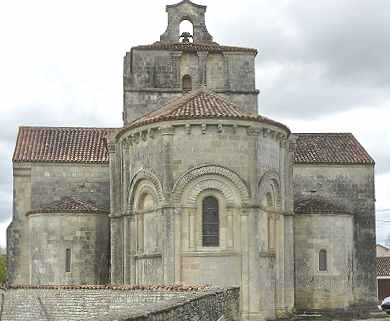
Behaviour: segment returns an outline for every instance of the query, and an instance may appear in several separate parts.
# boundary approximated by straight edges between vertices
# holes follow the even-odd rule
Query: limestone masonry
[[[3,293],[4,308],[18,300],[48,300],[58,296],[58,306],[66,306],[73,296],[78,297],[86,289],[55,290],[58,285],[89,285],[93,284],[130,285],[208,285],[228,289],[239,287],[239,309],[242,320],[268,320],[286,316],[296,310],[361,311],[376,305],[374,161],[350,133],[292,133],[285,125],[259,115],[255,82],[255,49],[224,46],[214,42],[205,25],[206,7],[185,0],[177,4],[167,6],[168,26],[158,42],[133,48],[125,54],[123,79],[124,99],[123,128],[20,127],[13,159],[14,187],[13,220],[7,231],[8,271],[9,289]],[[111,290],[98,289],[87,293],[93,301],[95,294],[102,300],[110,300]],[[180,33],[180,24],[185,19],[193,24],[193,33]],[[40,285],[50,285],[54,289],[42,291]],[[216,314],[203,320],[218,319]],[[14,316],[4,320],[23,320]],[[69,314],[66,320],[77,320]]]

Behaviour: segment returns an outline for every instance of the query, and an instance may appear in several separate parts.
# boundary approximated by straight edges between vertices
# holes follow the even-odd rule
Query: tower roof
[[[205,88],[200,88],[184,95],[181,97],[172,101],[165,106],[153,112],[147,114],[134,121],[117,134],[120,134],[124,131],[146,125],[163,121],[184,120],[209,119],[217,119],[244,120],[265,123],[276,126],[290,133],[289,129],[285,125],[267,118],[254,114],[241,111],[240,107],[224,98]]]

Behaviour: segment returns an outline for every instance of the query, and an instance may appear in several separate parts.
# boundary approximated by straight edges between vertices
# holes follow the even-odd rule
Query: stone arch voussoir
[[[164,196],[162,186],[160,181],[156,174],[150,170],[146,169],[140,169],[132,178],[129,185],[128,200],[128,209],[131,210],[134,208],[135,193],[140,182],[145,181],[149,182],[155,192],[156,199],[161,205],[164,201]]]
[[[274,195],[276,203],[276,207],[277,209],[281,209],[282,205],[282,198],[281,191],[280,176],[278,172],[271,170],[272,171],[267,171],[261,178],[258,185],[257,198],[260,204],[262,200],[266,198],[266,193],[271,187],[274,192]]]
[[[241,203],[249,203],[250,191],[244,180],[235,172],[227,168],[216,165],[205,165],[193,168],[187,171],[177,179],[172,190],[173,200],[178,205],[182,200],[182,196],[184,191],[189,184],[196,182],[193,189],[188,195],[188,203],[194,201],[201,191],[207,189],[215,189],[221,191],[229,202],[235,203],[237,201],[234,197],[234,188],[238,191]],[[204,180],[200,179],[204,176]]]

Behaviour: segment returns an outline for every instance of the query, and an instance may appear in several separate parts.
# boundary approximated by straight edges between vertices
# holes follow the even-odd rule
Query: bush
[[[6,267],[6,255],[0,255],[0,284],[4,284],[6,281],[7,274]]]

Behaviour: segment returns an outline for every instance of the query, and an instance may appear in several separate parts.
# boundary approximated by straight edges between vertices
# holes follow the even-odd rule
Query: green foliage
[[[7,275],[6,266],[6,255],[0,255],[0,284],[1,284],[5,283]]]

